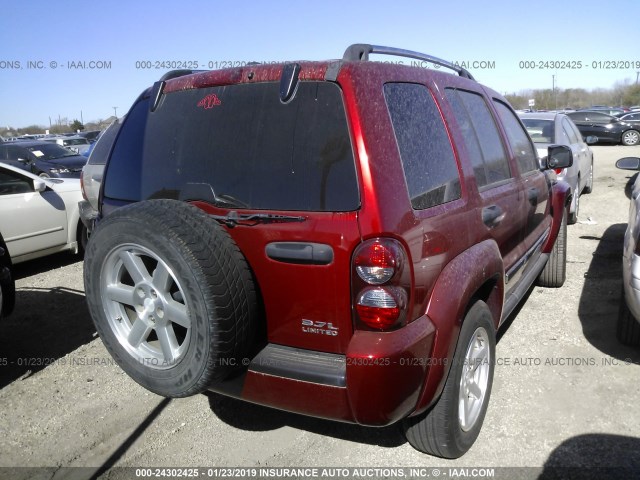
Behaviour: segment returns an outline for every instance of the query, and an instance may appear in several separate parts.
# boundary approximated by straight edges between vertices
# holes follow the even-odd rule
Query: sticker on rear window
[[[40,157],[44,156],[43,152],[42,152],[38,150],[35,150],[31,152],[37,157]]]
[[[214,107],[214,106],[218,106],[222,104],[220,100],[217,96],[216,94],[210,94],[208,95],[198,102],[197,106],[206,109],[210,109]]]

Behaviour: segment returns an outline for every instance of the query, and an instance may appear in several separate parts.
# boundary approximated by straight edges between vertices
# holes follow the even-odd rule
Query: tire
[[[87,247],[89,236],[88,230],[84,224],[80,221],[77,228],[77,238],[78,252],[77,252],[80,256],[84,256]]]
[[[626,301],[624,289],[623,287],[622,291],[617,324],[617,338],[622,344],[636,347],[640,345],[640,323],[633,315],[629,309]]]
[[[106,348],[123,370],[142,386],[155,393],[169,397],[184,397],[204,391],[213,383],[228,377],[248,363],[246,359],[253,351],[258,323],[258,311],[255,287],[247,262],[231,237],[218,223],[196,207],[174,200],[150,200],[120,208],[100,223],[90,237],[85,256],[84,282],[89,309],[97,330]]]
[[[574,204],[574,210],[572,214],[570,211],[568,218],[568,224],[571,225],[576,224],[578,220],[579,210],[580,198],[581,194],[579,190],[580,190],[580,177],[578,177],[577,183],[577,187],[574,192],[575,197]]]
[[[640,133],[635,130],[627,130],[622,134],[621,143],[627,146],[634,146],[640,144]]]
[[[587,183],[583,191],[584,194],[589,194],[593,192],[593,161],[592,159],[590,166],[590,170],[588,176]]]
[[[407,418],[403,423],[406,438],[413,447],[422,452],[445,458],[458,458],[468,451],[478,437],[486,412],[491,392],[495,362],[495,329],[492,315],[485,302],[478,300],[471,307],[465,316],[449,373],[441,396],[432,408],[424,414]],[[476,395],[471,394],[472,389],[476,391]],[[473,371],[473,377],[468,376]]]
[[[554,247],[544,268],[538,277],[537,284],[543,287],[559,288],[564,284],[566,277],[566,254],[567,232],[567,220],[566,222],[567,213],[565,209],[562,221]]]

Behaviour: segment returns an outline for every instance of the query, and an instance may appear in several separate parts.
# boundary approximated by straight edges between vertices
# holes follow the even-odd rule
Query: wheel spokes
[[[152,330],[152,329],[145,321],[141,319],[137,319],[134,323],[127,337],[129,344],[135,348],[139,347],[148,337]]]
[[[164,357],[165,362],[169,363],[173,361],[175,357],[175,353],[178,349],[178,344],[177,339],[173,328],[169,325],[165,326],[156,328],[156,332],[159,341],[161,350]]]
[[[191,324],[190,320],[186,306],[177,302],[171,299],[166,305],[166,309],[165,313],[168,320],[177,324],[185,328],[189,328]]]
[[[121,284],[116,285],[108,285],[106,289],[106,295],[109,300],[123,304],[132,306],[136,306],[135,299],[135,289],[129,286]]]
[[[129,251],[120,251],[120,257],[128,273],[136,284],[149,280],[150,275],[147,269],[139,255],[134,254]]]

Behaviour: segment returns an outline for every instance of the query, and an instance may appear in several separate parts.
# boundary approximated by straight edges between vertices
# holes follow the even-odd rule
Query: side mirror
[[[45,181],[38,179],[34,179],[34,190],[41,193],[42,192],[46,189],[46,185]]]
[[[585,142],[590,145],[595,144],[599,141],[598,137],[596,136],[588,136],[585,138]]]
[[[635,171],[640,170],[640,158],[636,157],[625,157],[618,160],[615,164],[617,168],[625,170],[633,170]]]
[[[567,168],[573,165],[573,154],[570,148],[566,146],[562,145],[552,145],[548,147],[548,152],[546,164],[546,169],[556,169]]]

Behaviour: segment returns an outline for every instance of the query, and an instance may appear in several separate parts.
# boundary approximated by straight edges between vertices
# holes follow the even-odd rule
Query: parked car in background
[[[597,111],[578,111],[566,113],[578,128],[584,138],[591,136],[596,136],[599,142],[605,142],[630,146],[638,145],[640,142],[640,133],[637,127],[622,121],[618,118],[608,114]]]
[[[74,135],[72,136],[67,136],[47,138],[43,140],[53,143],[55,143],[66,148],[74,153],[82,155],[90,148],[90,142],[85,138],[80,136]]]
[[[17,167],[44,178],[52,177],[57,178],[80,178],[82,167],[87,163],[87,158],[74,153],[59,145],[45,141],[23,141],[0,143],[0,162]]]
[[[7,247],[5,243],[1,231],[0,234],[0,318],[7,316],[13,311],[15,300],[15,285],[12,270],[12,261]]]
[[[126,116],[124,116],[113,122],[100,136],[97,142],[91,145],[91,153],[86,164],[82,169],[81,180],[82,189],[84,200],[80,205],[80,215],[85,225],[91,233],[94,222],[98,215],[99,204],[98,203],[100,188],[106,163],[121,125]]]
[[[637,111],[633,112],[633,111],[624,114],[617,118],[621,119],[620,120],[633,126],[637,129],[640,129],[640,111]]]
[[[79,179],[45,179],[11,166],[0,164],[0,228],[9,253],[14,264],[62,251],[68,250],[74,253],[83,252],[87,239],[87,231],[80,220],[78,203],[82,198]]]
[[[635,346],[640,346],[640,176],[638,176],[632,188],[631,198],[627,228],[625,234],[623,252],[623,286],[617,326],[617,337],[624,344]],[[640,172],[640,158],[634,157],[626,157],[616,161],[616,168]]]
[[[565,181],[570,185],[573,196],[569,211],[568,224],[575,224],[578,218],[580,197],[582,193],[591,193],[593,189],[593,171],[594,167],[592,150],[588,147],[588,143],[596,143],[597,138],[590,136],[585,141],[577,127],[567,115],[559,113],[520,113],[520,117],[536,146],[539,155],[545,163],[548,147],[553,144],[567,145],[571,149],[573,156],[573,166],[555,170],[559,180]]]
[[[580,109],[577,111],[596,111],[607,114],[613,116],[618,116],[625,113],[625,109],[619,107],[601,106],[592,106],[585,108]]]
[[[85,138],[92,144],[96,142],[101,132],[100,130],[95,130],[93,131],[79,132],[77,135],[81,137]]]

